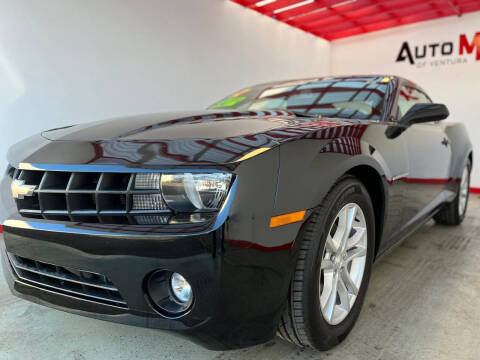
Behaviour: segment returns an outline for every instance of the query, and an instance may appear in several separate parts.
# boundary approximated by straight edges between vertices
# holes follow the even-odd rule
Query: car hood
[[[49,140],[74,141],[109,141],[113,140],[124,141],[140,141],[163,140],[192,139],[223,139],[261,133],[299,123],[293,114],[285,111],[272,111],[222,112],[209,110],[200,112],[174,112],[149,114],[126,117],[115,118],[83,124],[54,129],[43,132],[42,136]]]
[[[299,117],[288,111],[252,111],[240,112],[209,110],[198,112],[183,112],[151,114],[111,119],[45,131],[41,135],[24,140],[11,148],[8,157],[12,165],[21,163],[34,164],[112,164],[132,167],[209,166],[236,164],[274,148],[282,143],[298,139],[314,139],[326,144],[337,137],[361,133],[353,131],[342,131],[347,127],[364,126],[355,121],[347,121],[340,119],[326,119]]]

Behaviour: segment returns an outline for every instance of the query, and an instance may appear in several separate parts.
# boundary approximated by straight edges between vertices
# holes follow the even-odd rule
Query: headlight
[[[189,212],[197,210],[218,210],[222,205],[227,195],[231,181],[232,175],[227,173],[179,173],[177,174],[162,174],[161,179],[161,188],[163,197],[169,207],[178,212]]]
[[[132,200],[132,210],[163,210],[168,211],[169,209],[165,203],[160,192],[160,185],[161,173],[142,173],[136,175],[135,180],[134,189],[140,191],[140,193],[133,193]],[[145,191],[148,193],[141,193]]]
[[[171,174],[149,173],[141,173],[136,175],[132,195],[132,205],[131,209],[138,214],[144,212],[151,214],[154,213],[167,213],[173,211],[177,213],[187,213],[219,210],[224,202],[229,190],[232,177],[230,173],[177,173]],[[174,223],[195,222],[206,221],[203,217],[194,217],[202,214],[187,214],[187,217],[176,217],[171,219]]]

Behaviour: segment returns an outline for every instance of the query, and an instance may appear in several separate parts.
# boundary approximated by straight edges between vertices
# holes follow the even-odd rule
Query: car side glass
[[[385,134],[388,139],[394,139],[398,137],[406,128],[400,124],[400,121],[403,116],[414,104],[413,102],[410,104],[408,103],[410,98],[407,93],[410,90],[406,90],[406,86],[404,84],[400,90],[400,91],[396,106],[396,112],[393,118],[393,122],[397,125],[388,126],[386,130],[385,129]],[[404,108],[405,112],[401,110]]]

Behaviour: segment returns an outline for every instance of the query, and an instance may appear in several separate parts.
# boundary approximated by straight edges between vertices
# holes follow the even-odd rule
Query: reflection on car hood
[[[310,139],[321,140],[329,144],[333,138],[359,138],[368,124],[352,120],[298,117],[287,111],[254,111],[238,112],[209,110],[200,112],[162,113],[120,118],[55,129],[43,132],[41,137],[27,139],[12,147],[9,153],[9,158],[12,164],[23,162],[34,164],[123,164],[129,166],[164,166],[221,165],[241,162],[251,157],[273,148],[282,143],[298,139]],[[347,148],[340,144],[339,148]],[[348,146],[352,148],[353,141]]]
[[[284,111],[262,111],[230,112],[208,111],[200,112],[182,112],[147,114],[143,115],[110,119],[84,124],[55,129],[43,132],[42,136],[50,140],[75,141],[96,141],[117,140],[126,141],[149,140],[198,139],[222,139],[260,133],[275,129],[293,125],[299,122],[292,113]]]

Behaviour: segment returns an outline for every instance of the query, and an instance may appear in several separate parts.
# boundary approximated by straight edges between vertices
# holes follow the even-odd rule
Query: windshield
[[[332,117],[380,120],[383,112],[385,95],[390,77],[354,77],[352,78],[336,78],[314,79],[272,83],[254,86],[237,92],[209,107],[209,109],[250,110],[274,110],[278,109],[289,110],[308,115],[321,115],[325,117]]]

